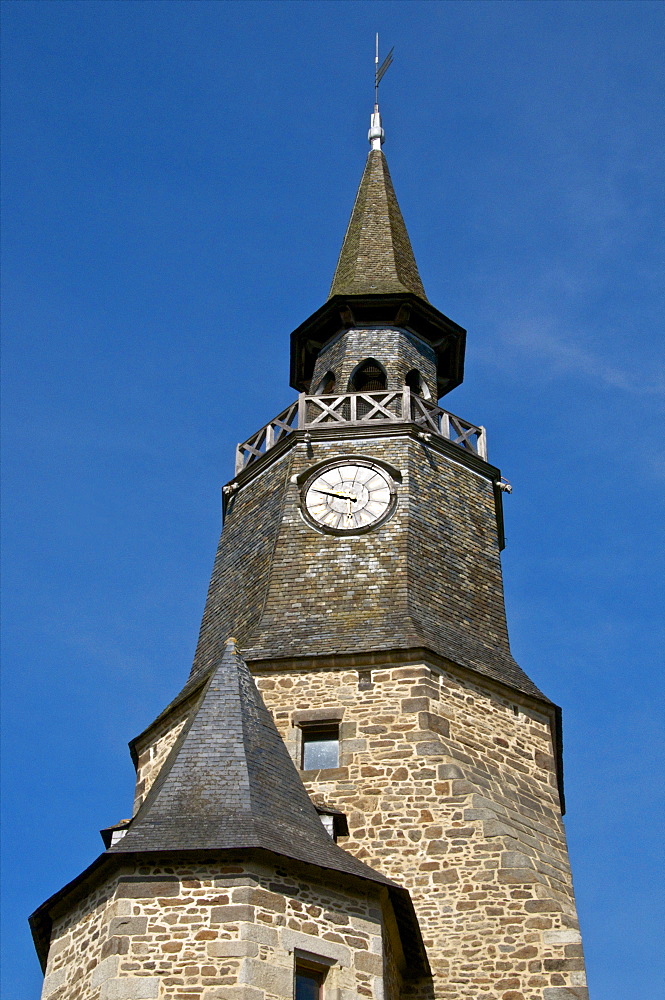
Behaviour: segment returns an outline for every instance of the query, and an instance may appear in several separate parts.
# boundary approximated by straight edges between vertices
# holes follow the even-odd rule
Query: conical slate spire
[[[412,293],[427,301],[405,224],[398,204],[385,157],[380,148],[380,139],[376,139],[369,154],[337,265],[329,296],[405,293]]]
[[[107,854],[165,851],[261,848],[286,857],[356,876],[391,887],[395,884],[338,847],[326,832],[245,663],[237,651],[234,640],[229,640],[217,669],[213,672],[199,705],[193,713],[126,834]]]

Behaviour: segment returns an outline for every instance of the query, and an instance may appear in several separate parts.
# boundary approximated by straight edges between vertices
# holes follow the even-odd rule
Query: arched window
[[[374,359],[367,359],[358,366],[353,373],[349,382],[349,391],[354,392],[368,392],[381,391],[386,389],[387,380],[385,371],[381,365]]]
[[[405,375],[405,385],[409,387],[411,391],[427,399],[431,398],[431,394],[426,384],[422,379],[418,369],[412,369]]]
[[[332,371],[328,371],[319,382],[315,390],[315,394],[318,395],[330,394],[334,392],[336,380],[335,373]]]

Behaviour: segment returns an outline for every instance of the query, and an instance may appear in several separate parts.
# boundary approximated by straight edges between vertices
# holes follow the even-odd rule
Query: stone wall
[[[259,687],[297,764],[298,728],[291,720],[308,711],[342,710],[340,768],[301,774],[309,791],[347,814],[350,835],[340,845],[410,890],[434,973],[435,995],[443,1000],[569,1000],[586,997],[583,960],[563,824],[561,820],[549,717],[527,700],[490,690],[474,679],[423,664],[372,669],[370,685],[356,670],[266,671],[257,678]]]
[[[353,1000],[357,997],[396,999],[398,984],[388,934],[384,935],[381,897],[376,887],[367,886],[367,893],[313,879],[294,863],[273,869],[261,863],[230,859],[196,865],[174,859],[173,865],[126,867],[55,923],[42,995],[43,1000],[278,1000],[293,1000],[294,957],[300,951],[320,957],[328,969],[325,994],[333,1000]],[[384,964],[389,971],[384,988]]]

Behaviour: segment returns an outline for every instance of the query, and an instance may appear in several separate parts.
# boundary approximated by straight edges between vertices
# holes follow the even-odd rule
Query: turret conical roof
[[[408,960],[407,974],[418,976],[431,973],[416,915],[408,891],[339,847],[326,832],[246,665],[232,639],[227,642],[222,659],[212,673],[200,699],[124,837],[100,856],[79,876],[44,903],[31,915],[30,922],[43,969],[46,965],[54,909],[69,900],[75,901],[123,861],[162,854],[171,857],[192,852],[256,849],[387,888]]]
[[[106,853],[116,854],[178,850],[216,850],[262,848],[283,856],[393,887],[394,883],[340,848],[326,832],[250,673],[232,640],[228,641],[221,662],[213,672],[200,701],[124,837]]]
[[[394,190],[385,156],[380,149],[372,149],[369,153],[337,265],[329,296],[403,293],[408,292],[427,300],[418,270],[410,241]]]

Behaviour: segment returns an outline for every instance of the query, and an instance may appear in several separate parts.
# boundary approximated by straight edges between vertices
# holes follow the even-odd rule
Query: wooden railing
[[[302,393],[296,401],[247,440],[237,446],[236,475],[264,454],[286,435],[297,429],[305,430],[326,425],[337,425],[365,426],[369,424],[401,423],[407,422],[420,426],[423,438],[430,434],[443,438],[483,459],[487,460],[486,433],[483,427],[474,425],[414,393],[406,385],[403,389],[364,393],[348,393],[340,395],[307,395]]]
[[[298,428],[299,400],[293,403],[246,441],[237,446],[235,470],[237,474],[249,464],[259,458],[277,443],[281,438]]]

